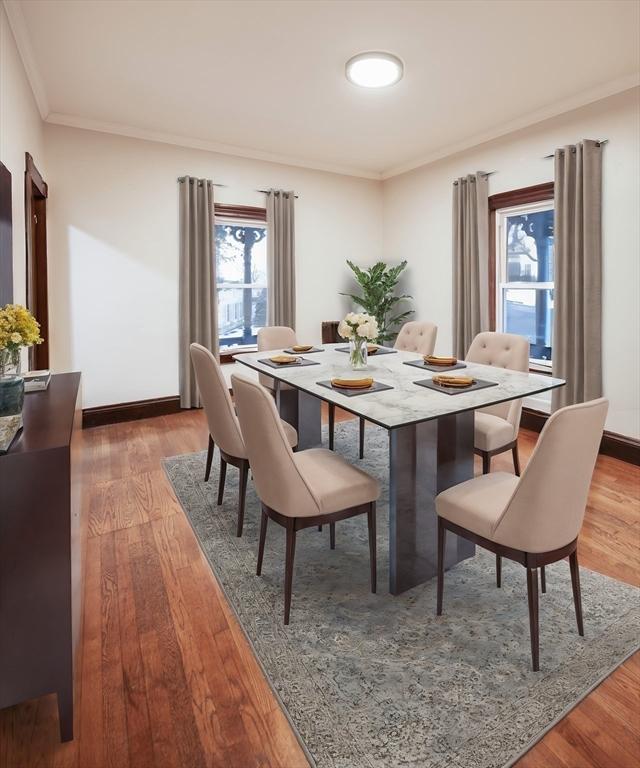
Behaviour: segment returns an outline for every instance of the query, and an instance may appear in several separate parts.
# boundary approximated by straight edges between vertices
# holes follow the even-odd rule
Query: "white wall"
[[[45,175],[46,169],[44,154],[43,125],[10,28],[4,7],[0,3],[0,159],[12,174],[12,226],[14,302],[24,304],[26,297],[24,190],[25,154],[26,150],[32,155],[39,170]]]
[[[603,303],[604,391],[611,401],[607,429],[635,437],[640,436],[640,152],[639,89],[633,89],[389,180],[384,183],[384,253],[388,257],[409,259],[410,283],[420,318],[436,321],[439,327],[437,349],[444,354],[451,351],[451,322],[452,182],[456,177],[480,170],[497,172],[489,178],[489,195],[553,180],[553,160],[543,158],[559,146],[585,138],[610,139],[603,151]],[[544,398],[529,404],[544,408]]]
[[[53,370],[83,370],[85,407],[172,395],[178,393],[178,177],[185,174],[210,178],[229,187],[215,190],[217,202],[264,206],[264,196],[254,190],[275,187],[296,190],[297,329],[300,340],[319,341],[322,320],[340,319],[348,303],[337,294],[351,286],[345,258],[365,264],[382,256],[382,185],[377,182],[66,127],[44,125],[48,159],[51,362]]]

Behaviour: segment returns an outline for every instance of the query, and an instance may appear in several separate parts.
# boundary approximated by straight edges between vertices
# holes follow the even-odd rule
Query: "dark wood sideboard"
[[[57,693],[61,740],[73,739],[73,689],[75,652],[80,627],[82,552],[81,509],[82,411],[80,373],[53,375],[48,390],[26,394],[23,415],[24,427],[6,455],[0,455],[0,708],[51,693]]]

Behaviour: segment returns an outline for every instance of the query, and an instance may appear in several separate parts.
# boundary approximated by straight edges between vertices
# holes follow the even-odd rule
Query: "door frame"
[[[30,154],[25,152],[25,229],[26,251],[26,288],[27,306],[40,324],[42,343],[29,348],[29,367],[31,369],[49,369],[49,328],[48,305],[48,273],[46,221],[48,189]]]

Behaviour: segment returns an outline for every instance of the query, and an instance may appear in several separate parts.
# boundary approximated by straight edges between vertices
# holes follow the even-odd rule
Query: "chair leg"
[[[496,586],[501,589],[501,584],[502,562],[502,558],[500,554],[496,554]]]
[[[532,663],[533,671],[535,672],[539,671],[539,625],[538,602],[538,584],[537,569],[527,568],[527,585],[529,612]]]
[[[572,585],[577,624],[580,637],[584,635],[581,594],[579,570],[579,567],[576,549],[569,557]]]
[[[268,521],[268,517],[264,509],[262,512],[260,533],[259,540],[259,548],[258,553],[257,568],[256,573],[260,577],[262,566]]]
[[[286,547],[285,570],[285,595],[284,618],[284,624],[288,625],[289,621],[292,591],[292,585],[296,538],[295,521],[294,517],[287,520],[286,533]]]
[[[440,518],[438,518],[438,537],[437,560],[437,609],[436,613],[439,617],[442,613],[444,576],[444,558],[446,535],[446,530]]]
[[[486,452],[482,452],[482,468],[483,474],[487,474],[490,472],[491,460],[491,456]]]
[[[359,423],[359,458],[362,459],[364,458],[364,450],[365,428],[365,419],[360,416]]]
[[[540,571],[540,577],[541,591],[543,594],[546,593],[546,579],[545,566],[541,566]]]
[[[330,547],[333,551],[335,548],[335,523],[331,522],[330,525]]]
[[[220,471],[218,493],[217,504],[220,505],[223,503],[223,499],[225,486],[227,462],[221,457],[220,462]]]
[[[249,462],[245,460],[241,464],[239,468],[239,483],[238,506],[237,533],[237,537],[241,537],[243,529],[243,525],[245,506],[246,491],[249,467]]]
[[[322,531],[323,527],[322,525],[318,525],[318,531],[322,532],[320,531]]]
[[[517,442],[516,444],[512,449],[513,462],[514,466],[515,475],[519,477],[521,473],[518,448]]]
[[[206,483],[209,480],[215,445],[213,439],[210,434],[209,437],[207,454],[206,465],[205,477],[204,479]]]
[[[335,419],[335,405],[329,402],[328,407],[328,417],[329,439],[329,449],[334,450]]]
[[[368,531],[370,558],[370,570],[371,592],[376,593],[377,589],[377,585],[376,536],[376,503],[372,502],[367,514],[368,526]]]

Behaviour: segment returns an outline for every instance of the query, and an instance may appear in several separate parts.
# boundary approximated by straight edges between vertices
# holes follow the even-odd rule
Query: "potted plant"
[[[360,313],[349,313],[340,323],[338,327],[338,333],[341,337],[349,340],[349,362],[354,370],[366,369],[367,365],[367,341],[376,339],[379,335],[379,331],[376,319],[368,314]]]
[[[413,297],[404,293],[398,296],[394,295],[400,276],[407,264],[406,260],[395,266],[390,267],[382,261],[378,262],[368,269],[363,270],[347,259],[348,265],[354,273],[356,279],[362,290],[362,295],[347,293],[339,294],[348,296],[369,315],[375,318],[378,326],[378,335],[375,340],[380,344],[393,340],[397,334],[398,326],[415,312],[410,309],[399,313],[398,303]]]
[[[15,304],[8,304],[0,309],[0,417],[21,414],[24,398],[24,380],[21,374],[21,358],[20,351],[22,347],[27,347],[43,342],[39,332],[41,328],[30,311],[23,306]]]

